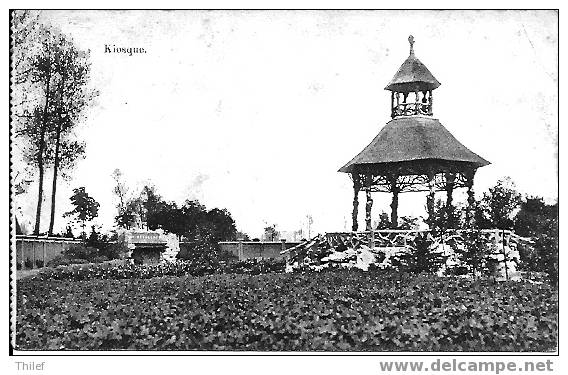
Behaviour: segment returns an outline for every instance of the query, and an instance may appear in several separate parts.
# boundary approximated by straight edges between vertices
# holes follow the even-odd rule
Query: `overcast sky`
[[[313,216],[313,232],[344,230],[351,225],[352,187],[349,177],[336,171],[362,150],[390,119],[390,93],[383,89],[408,55],[408,34],[415,36],[415,54],[443,85],[435,92],[434,115],[463,144],[493,164],[478,170],[474,186],[479,195],[503,176],[510,176],[522,193],[542,196],[549,201],[557,199],[558,116],[557,15],[550,11],[51,11],[44,11],[42,18],[72,37],[80,49],[91,50],[92,86],[101,92],[77,134],[87,142],[86,158],[79,163],[72,179],[58,190],[58,220],[55,227],[63,229],[67,222],[59,216],[70,209],[69,198],[72,188],[83,186],[102,205],[97,223],[111,228],[116,211],[111,174],[118,167],[133,190],[150,180],[165,199],[180,202],[195,197],[209,208],[218,207],[229,209],[239,229],[258,237],[266,224],[277,224],[279,230],[295,230],[305,225],[307,213]],[[424,215],[425,196],[421,193],[408,193],[400,196],[399,215]],[[29,194],[21,203],[24,221],[32,222],[38,187],[31,185]],[[105,53],[105,44],[118,47],[143,47],[147,54]],[[382,210],[389,211],[390,195],[375,193],[374,217]],[[43,228],[47,228],[49,204],[44,204]],[[361,193],[360,215],[363,224],[364,198]]]

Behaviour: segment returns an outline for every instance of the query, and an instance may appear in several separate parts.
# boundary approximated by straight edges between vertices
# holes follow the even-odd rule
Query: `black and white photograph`
[[[10,355],[80,354],[289,355],[441,355],[415,368],[375,357],[376,374],[405,371],[524,372],[552,371],[550,358],[559,355],[559,10],[66,10],[10,9],[9,157],[10,201]],[[11,369],[15,372],[44,370],[29,358]],[[500,368],[499,355],[540,355],[532,362],[519,357]],[[446,369],[443,355],[472,355]]]

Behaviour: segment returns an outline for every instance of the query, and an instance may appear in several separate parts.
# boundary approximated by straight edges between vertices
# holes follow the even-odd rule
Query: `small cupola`
[[[414,38],[411,34],[408,39],[410,46],[410,51],[409,55],[385,89],[391,91],[391,118],[395,118],[401,116],[411,116],[420,115],[433,116],[432,108],[433,100],[432,92],[440,86],[440,82],[436,79],[424,64],[415,56],[414,49]]]

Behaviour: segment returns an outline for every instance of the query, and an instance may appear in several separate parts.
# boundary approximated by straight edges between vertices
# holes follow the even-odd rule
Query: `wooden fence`
[[[45,266],[45,264],[75,244],[80,244],[81,240],[57,237],[36,236],[24,235],[16,235],[16,261],[18,266],[22,269],[39,268]]]

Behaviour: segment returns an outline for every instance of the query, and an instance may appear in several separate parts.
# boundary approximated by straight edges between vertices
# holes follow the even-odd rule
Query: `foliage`
[[[118,213],[115,219],[116,224],[121,228],[130,229],[134,225],[135,221],[135,217],[132,210],[128,210],[128,194],[129,190],[124,181],[123,180],[123,176],[121,171],[118,168],[113,171],[112,176],[113,180],[115,181],[115,185],[113,189],[113,193],[115,194],[118,199],[117,207]]]
[[[87,194],[84,187],[80,187],[73,190],[73,194],[70,199],[73,205],[74,205],[74,209],[64,214],[64,216],[76,216],[76,220],[80,221],[82,223],[83,233],[83,237],[85,237],[85,230],[86,222],[91,220],[98,216],[98,211],[100,204]]]
[[[554,351],[557,346],[558,324],[558,293],[547,285],[510,282],[500,284],[456,278],[442,278],[427,276],[402,277],[397,273],[331,271],[314,274],[216,275],[205,277],[166,277],[149,279],[109,280],[88,279],[77,282],[60,282],[33,278],[18,280],[16,303],[16,348],[22,350],[114,350],[118,349],[163,350],[321,351],[516,351],[531,352]]]
[[[237,231],[235,235],[236,239],[236,240],[247,241],[251,241],[251,240],[250,236],[246,233],[239,231]]]
[[[380,230],[389,229],[391,228],[390,217],[386,212],[382,211],[379,215],[378,221],[377,219],[374,224],[375,230]]]
[[[67,177],[67,171],[73,168],[76,160],[84,155],[85,143],[74,138],[73,128],[82,121],[85,109],[98,93],[88,88],[90,65],[88,52],[79,50],[75,45],[72,39],[52,27],[39,23],[39,17],[28,12],[17,11],[12,14],[16,31],[13,46],[15,68],[13,73],[14,83],[13,92],[14,98],[15,140],[29,169],[37,169],[39,182],[34,234],[39,234],[44,188],[44,173],[47,167],[53,166],[53,178],[49,234],[53,234],[56,201],[57,181],[59,176]]]
[[[84,259],[78,259],[68,258],[67,256],[63,255],[59,255],[47,262],[46,266],[48,267],[69,266],[67,265],[81,264],[90,263],[88,260]]]
[[[535,237],[544,233],[551,234],[558,231],[558,203],[551,205],[547,205],[541,197],[527,197],[520,205],[520,209],[515,218],[514,230],[518,235],[526,237]]]
[[[280,233],[279,232],[276,228],[276,224],[274,224],[264,228],[263,240],[268,241],[278,241],[280,237]]]
[[[84,259],[59,258],[54,262],[58,265],[72,265],[68,267],[53,269],[46,269],[35,277],[42,280],[79,281],[98,279],[110,280],[119,279],[145,279],[168,276],[184,276],[188,275],[197,276],[220,274],[249,274],[254,275],[275,272],[283,272],[285,268],[285,262],[281,260],[258,260],[254,259],[239,261],[228,261],[215,259],[215,261],[203,261],[203,258],[196,257],[191,259],[178,260],[174,262],[167,262],[156,264],[138,264],[122,261],[122,263],[96,262],[99,257],[95,255],[90,262]],[[103,263],[101,264],[94,264],[78,265],[88,263]]]
[[[63,256],[68,259],[80,259],[85,260],[88,262],[93,262],[94,259],[100,255],[98,249],[93,247],[86,246],[83,244],[73,244],[67,249],[62,252]]]
[[[400,271],[414,273],[427,273],[431,274],[436,273],[445,262],[446,261],[446,257],[436,251],[437,250],[433,247],[434,243],[433,239],[429,233],[419,233],[416,237],[411,245],[403,252],[393,257],[392,262],[393,266]]]
[[[430,221],[430,229],[438,233],[444,232],[449,229],[458,229],[460,226],[460,220],[459,211],[452,205],[448,206],[445,202],[440,199],[436,199],[434,206],[434,214]]]
[[[521,194],[517,191],[515,185],[509,177],[497,181],[496,185],[490,188],[488,192],[485,192],[481,201],[478,205],[478,211],[476,214],[476,224],[483,229],[495,228],[502,229],[513,229],[514,217],[521,202]]]
[[[119,227],[128,228],[134,227],[137,218],[146,222],[148,229],[152,230],[161,229],[168,233],[176,234],[179,240],[206,242],[217,243],[215,242],[236,240],[237,232],[235,223],[230,213],[225,209],[216,208],[209,210],[197,200],[186,200],[182,206],[178,206],[175,202],[167,202],[158,194],[155,187],[151,185],[145,185],[139,197],[131,198],[119,212],[115,220]],[[117,187],[121,192],[126,189],[117,182]],[[117,175],[115,170],[116,182],[121,175]]]
[[[218,244],[212,241],[194,241],[189,247],[186,243],[184,251],[181,251],[183,245],[180,243],[180,251],[178,254],[178,259],[201,265],[207,268],[214,269],[219,269],[222,264],[233,261],[237,259],[233,254],[223,251],[219,248]]]
[[[71,226],[67,226],[66,229],[66,231],[63,237],[67,238],[74,239],[74,235]]]
[[[454,250],[460,262],[468,268],[474,279],[481,273],[481,274],[487,271],[487,267],[486,260],[490,250],[479,228],[473,228],[463,233],[463,247],[455,247]]]
[[[552,282],[556,284],[558,280],[558,249],[559,245],[558,218],[558,203],[551,205],[547,205],[541,197],[528,197],[520,204],[520,209],[515,219],[514,229],[516,233],[522,236],[533,238],[534,244],[531,249],[527,247],[521,249],[521,254],[523,261],[523,268],[530,271],[543,272],[547,272]]]
[[[418,222],[418,218],[417,217],[407,216],[402,216],[400,219],[400,223],[401,223],[398,227],[398,229],[407,230],[414,229],[416,226]]]
[[[91,226],[91,232],[86,242],[86,246],[98,249],[97,256],[100,258],[105,258],[106,260],[121,259],[125,257],[129,250],[125,242],[123,241],[118,241],[118,237],[115,232],[112,235],[102,234],[96,231],[95,226]]]

